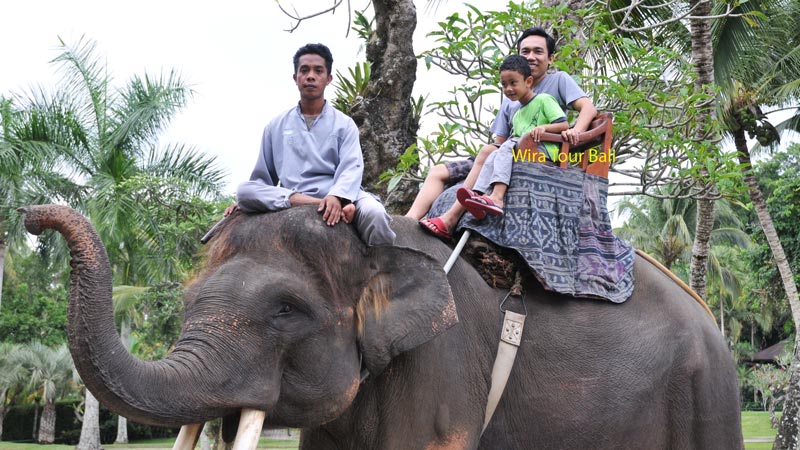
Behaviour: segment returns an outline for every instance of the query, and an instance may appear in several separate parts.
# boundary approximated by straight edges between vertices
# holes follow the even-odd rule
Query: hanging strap
[[[487,427],[503,394],[516,357],[517,350],[521,342],[522,333],[527,313],[527,309],[522,297],[521,274],[517,271],[514,284],[500,305],[500,309],[504,313],[504,317],[498,350],[492,371],[490,388],[481,436]],[[465,230],[444,267],[446,275],[454,265],[470,236],[470,230]],[[511,295],[520,297],[526,314],[521,314],[502,309],[504,304]]]
[[[490,422],[503,393],[515,361],[517,350],[521,342],[521,338],[526,316],[525,315],[506,310],[505,313],[497,355],[493,368],[491,378],[491,385],[487,403],[484,422],[481,434],[484,432]]]
[[[521,342],[527,311],[522,291],[522,282],[521,275],[518,270],[515,275],[515,282],[500,305],[500,309],[504,315],[497,355],[492,371],[490,388],[481,436],[488,426],[503,394],[515,360],[517,352]],[[504,305],[510,296],[518,297],[523,306],[524,314],[516,313],[507,309],[503,309]]]

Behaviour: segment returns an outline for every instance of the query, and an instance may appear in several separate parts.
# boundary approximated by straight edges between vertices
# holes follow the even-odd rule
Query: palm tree
[[[36,440],[40,443],[53,443],[55,435],[55,401],[68,391],[72,377],[73,365],[71,356],[65,344],[55,348],[48,347],[38,342],[33,342],[20,350],[15,357],[15,362],[25,370],[29,379],[29,386],[35,390],[44,402],[44,406],[40,421],[38,433]]]
[[[19,224],[19,216],[15,210],[20,204],[46,202],[48,188],[59,185],[63,177],[53,172],[51,163],[54,159],[56,149],[48,146],[40,146],[35,138],[37,118],[27,116],[15,106],[11,99],[0,96],[0,171],[3,175],[0,179],[0,307],[2,303],[2,286],[5,261],[9,247],[16,243],[23,243],[27,237],[24,230]],[[32,124],[26,128],[25,123]]]
[[[743,290],[742,281],[736,273],[727,266],[721,255],[722,251],[720,247],[712,247],[707,268],[707,278],[709,306],[713,308],[714,300],[718,303],[719,311],[719,320],[720,330],[724,338],[730,337],[729,343],[732,347],[738,340],[741,330],[741,324],[737,319],[734,312],[746,310],[742,302],[745,298],[741,295]],[[727,304],[732,307],[726,310]]]
[[[686,264],[689,260],[694,239],[692,232],[696,227],[696,200],[685,198],[676,198],[669,195],[670,187],[655,190],[656,197],[639,197],[632,199],[625,199],[617,204],[617,215],[627,217],[626,223],[613,231],[619,236],[629,241],[635,246],[651,254],[663,264],[674,271],[677,263]],[[749,246],[750,240],[748,235],[742,231],[744,226],[729,202],[722,200],[717,202],[711,230],[711,244],[719,245]],[[713,254],[707,269],[718,272],[714,267]]]
[[[170,189],[175,192],[169,199],[187,200],[214,197],[220,194],[223,173],[213,160],[184,145],[173,145],[158,149],[158,135],[191,97],[192,92],[175,71],[156,77],[148,75],[132,77],[124,88],[116,90],[112,88],[110,75],[95,53],[94,42],[81,39],[75,46],[60,42],[61,53],[54,60],[63,76],[55,94],[47,95],[45,88],[15,99],[25,113],[20,129],[40,131],[15,137],[18,142],[58,150],[59,156],[53,165],[67,175],[57,190],[58,199],[85,212],[94,223],[107,246],[116,277],[124,284],[133,285],[178,276],[170,258],[148,258],[159,243],[160,223],[150,219],[151,213],[139,198],[155,189]],[[183,204],[164,203],[159,206],[176,214]]]
[[[88,389],[84,389],[84,412],[81,418],[82,424],[79,442],[76,447],[76,450],[98,450],[102,449],[100,439],[99,416],[99,402]]]
[[[116,286],[113,288],[112,299],[114,306],[114,313],[122,342],[125,347],[130,351],[131,349],[131,325],[140,325],[143,319],[135,307],[138,300],[138,295],[150,289],[146,287],[130,286]],[[120,415],[118,419],[117,435],[115,440],[115,444],[128,443],[127,424],[127,419]],[[87,403],[89,403],[88,396],[92,394],[87,392]]]
[[[213,198],[220,194],[223,174],[213,160],[184,145],[172,145],[165,148],[158,148],[158,135],[191,97],[192,91],[175,71],[159,76],[133,76],[122,89],[113,89],[111,77],[102,61],[95,53],[95,43],[81,38],[74,46],[60,40],[60,53],[53,61],[59,68],[63,80],[52,95],[44,88],[14,97],[21,113],[11,140],[16,146],[49,149],[52,156],[48,167],[64,175],[48,187],[55,200],[65,202],[87,214],[95,225],[108,250],[117,285],[141,285],[181,279],[186,272],[174,257],[163,257],[161,248],[167,240],[159,218],[167,216],[175,223],[194,213],[192,207],[196,199]],[[193,245],[183,245],[181,257],[194,253],[199,245],[196,238],[188,236]]]
[[[629,241],[639,248],[651,254],[669,269],[677,262],[686,260],[692,245],[692,234],[689,230],[689,224],[695,222],[692,207],[694,203],[690,199],[645,197],[637,200],[627,199],[617,203],[618,216],[628,215],[628,221],[614,232],[621,238]]]
[[[16,389],[22,382],[24,377],[22,369],[16,362],[16,355],[20,347],[18,344],[6,343],[0,343],[0,440],[2,440],[3,424],[6,411],[6,406],[8,393]]]
[[[721,79],[719,84],[723,90],[722,115],[727,131],[733,139],[740,161],[746,187],[760,224],[779,270],[795,326],[800,325],[800,302],[794,277],[765,201],[752,169],[751,152],[747,144],[746,134],[756,138],[762,146],[771,146],[779,140],[779,133],[762,112],[763,107],[800,107],[800,38],[796,31],[800,25],[800,3],[796,0],[766,1],[742,4],[742,8],[758,8],[764,12],[765,19],[758,21],[758,27],[747,27],[740,23],[726,24],[731,34],[746,42],[741,52],[720,54],[717,65],[727,76]],[[792,369],[792,380],[788,388],[785,410],[774,448],[794,448],[800,440],[796,418],[800,405],[800,353],[796,353]],[[798,124],[796,111],[794,119],[783,123],[782,127]]]
[[[791,270],[759,186],[752,170],[751,153],[748,147],[746,135],[756,138],[764,147],[778,143],[779,133],[761,110],[765,107],[800,107],[800,39],[795,32],[800,24],[800,0],[780,0],[772,2],[768,1],[746,4],[748,8],[761,7],[769,20],[761,20],[758,27],[746,27],[740,22],[729,21],[726,25],[728,34],[739,35],[738,39],[747,39],[748,45],[737,53],[721,53],[716,64],[725,75],[718,83],[723,90],[721,110],[725,125],[738,153],[746,186],[758,218],[779,269],[795,323],[800,325],[800,303]],[[795,122],[791,119],[781,124],[783,129]]]

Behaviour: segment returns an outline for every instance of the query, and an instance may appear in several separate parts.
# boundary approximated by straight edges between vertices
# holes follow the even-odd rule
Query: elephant
[[[313,207],[294,207],[283,211],[250,215],[236,212],[221,225],[207,246],[205,263],[186,289],[184,320],[180,336],[169,356],[159,361],[140,361],[125,350],[115,332],[111,301],[111,273],[105,249],[88,220],[65,206],[46,205],[21,208],[26,228],[34,235],[53,228],[65,236],[73,256],[71,263],[68,339],[77,369],[89,389],[108,408],[137,422],[174,427],[233,415],[246,408],[266,411],[266,427],[301,427],[301,450],[366,449],[499,449],[743,449],[737,381],[733,360],[715,324],[700,304],[656,266],[638,256],[634,266],[636,284],[632,296],[622,304],[566,296],[544,290],[532,276],[522,280],[528,314],[520,346],[505,391],[487,430],[481,432],[502,319],[498,306],[507,293],[489,286],[466,260],[460,258],[448,275],[440,268],[452,251],[446,244],[422,232],[415,220],[395,216],[393,226],[398,236],[395,246],[366,247],[350,225],[326,226]]]

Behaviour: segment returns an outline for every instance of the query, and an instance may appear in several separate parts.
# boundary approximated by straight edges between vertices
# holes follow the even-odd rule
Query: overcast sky
[[[154,74],[176,68],[196,91],[195,97],[163,135],[162,142],[186,143],[218,157],[220,165],[228,171],[227,192],[232,193],[238,183],[248,178],[256,159],[262,129],[271,118],[295,104],[300,97],[292,80],[292,57],[297,48],[309,42],[323,42],[331,48],[334,58],[334,72],[343,71],[364,59],[360,41],[352,31],[346,39],[347,15],[345,9],[307,21],[291,34],[284,31],[291,23],[273,0],[230,0],[226,1],[148,0],[113,2],[106,0],[6,0],[0,9],[3,24],[0,28],[0,94],[23,92],[36,85],[53,86],[56,80],[55,66],[48,63],[57,55],[58,36],[73,44],[83,35],[96,41],[98,54],[105,58],[116,85],[121,87],[132,75],[146,72]],[[424,35],[435,29],[435,24],[454,11],[464,9],[461,1],[442,2],[437,11],[426,10],[426,1],[417,2],[419,20],[414,40],[416,54],[429,47]],[[455,83],[443,76],[431,74],[420,64],[416,93],[447,92]],[[297,0],[293,3],[281,1],[288,9],[293,6],[306,13],[329,7],[333,1]],[[469,2],[484,10],[502,6],[497,0],[478,0]],[[367,2],[353,0],[353,8],[363,8]],[[334,89],[328,88],[327,98],[332,98]]]

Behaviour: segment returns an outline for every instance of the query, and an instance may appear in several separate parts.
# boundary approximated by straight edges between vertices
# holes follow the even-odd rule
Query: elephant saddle
[[[470,245],[467,254],[490,285],[504,288],[512,281],[515,267],[525,267],[549,290],[573,296],[605,299],[617,303],[624,302],[631,294],[634,286],[633,267],[635,256],[633,247],[613,235],[607,205],[608,179],[587,173],[577,168],[564,168],[532,162],[518,162],[513,165],[511,180],[506,194],[504,214],[479,220],[468,213],[463,214],[455,232],[468,229],[484,238]],[[460,185],[454,185],[437,198],[429,213],[430,217],[440,216],[456,199],[456,191]]]

